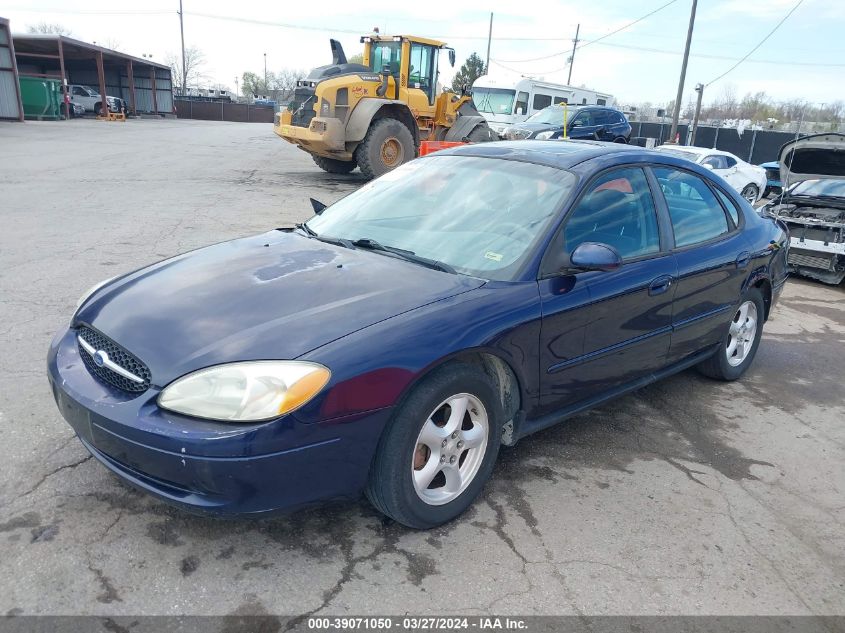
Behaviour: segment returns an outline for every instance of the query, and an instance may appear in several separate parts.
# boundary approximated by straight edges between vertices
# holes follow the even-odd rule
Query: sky
[[[451,70],[444,53],[440,59],[441,81],[447,84],[463,60],[474,51],[485,59],[490,12],[494,12],[490,74],[534,77],[565,84],[576,25],[580,24],[581,48],[575,54],[571,83],[611,93],[623,104],[643,103],[664,104],[675,98],[692,0],[677,0],[634,25],[599,42],[591,42],[667,4],[668,0],[534,0],[528,3],[505,0],[463,0],[458,3],[436,3],[427,8],[420,3],[324,0],[314,3],[259,0],[183,0],[186,45],[200,48],[205,56],[204,72],[208,86],[220,83],[232,88],[245,70],[263,74],[265,52],[268,72],[285,68],[308,69],[331,62],[329,36],[340,40],[348,56],[361,51],[359,36],[378,26],[383,34],[409,34],[439,38],[455,48],[458,64]],[[817,104],[845,99],[845,0],[805,0],[778,30],[743,64],[705,89],[704,103],[709,103],[730,90],[740,96],[763,90],[776,100],[801,98]],[[125,3],[96,0],[8,0],[0,15],[10,19],[13,33],[40,22],[58,23],[71,30],[74,38],[115,47],[136,57],[145,54],[162,63],[180,50],[178,0],[147,0],[134,8]],[[699,0],[683,102],[692,98],[695,83],[708,84],[756,46],[798,0]]]

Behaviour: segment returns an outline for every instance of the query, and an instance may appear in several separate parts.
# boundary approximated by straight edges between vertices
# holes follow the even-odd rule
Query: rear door
[[[677,273],[674,257],[669,250],[671,243],[660,238],[669,229],[660,230],[652,189],[642,167],[626,166],[605,171],[592,181],[573,208],[547,254],[546,261],[561,261],[549,256],[561,250],[568,256],[582,242],[599,242],[613,246],[623,258],[624,265],[615,272],[588,272],[568,271],[562,275],[545,263],[540,286],[543,315],[541,334],[541,407],[547,412],[584,400],[638,378],[663,366],[669,349],[675,277]]]
[[[716,189],[699,176],[678,168],[654,166],[652,170],[662,190],[672,227],[675,257],[678,265],[678,277],[672,319],[673,332],[668,360],[671,364],[714,345],[720,341],[738,303],[744,282],[748,275],[751,256],[747,241],[741,232],[742,215],[738,213],[736,221],[722,203]]]

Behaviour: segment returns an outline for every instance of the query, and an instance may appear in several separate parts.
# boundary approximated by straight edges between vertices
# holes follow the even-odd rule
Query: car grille
[[[150,386],[151,374],[147,366],[135,356],[99,332],[86,326],[77,329],[77,336],[81,338],[96,350],[105,352],[110,360],[123,369],[140,378],[143,382],[136,382],[104,366],[97,366],[91,354],[78,343],[79,352],[88,370],[97,378],[121,390],[134,393],[139,393],[147,390]]]
[[[294,92],[294,97],[289,107],[292,113],[291,124],[298,127],[309,127],[312,118],[315,116],[314,106],[316,97],[313,89],[302,87],[297,87]]]
[[[816,256],[797,252],[793,249],[790,249],[788,257],[788,264],[795,266],[800,266],[823,269],[824,270],[834,270],[834,257],[828,257]]]

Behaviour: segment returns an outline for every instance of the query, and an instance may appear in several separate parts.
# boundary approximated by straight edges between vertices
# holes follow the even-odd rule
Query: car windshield
[[[790,195],[835,197],[845,198],[845,181],[839,180],[807,180],[799,183],[790,190]]]
[[[527,123],[553,124],[563,126],[564,120],[564,108],[560,106],[550,106],[525,119]],[[571,120],[577,114],[577,110],[573,108],[569,108],[566,114],[567,120]]]
[[[373,241],[385,247],[410,251],[419,256],[447,264],[457,272],[487,279],[510,280],[517,273],[555,216],[563,200],[573,189],[576,179],[572,173],[549,167],[501,159],[454,156],[434,156],[410,162],[369,183],[329,207],[305,225],[322,237]]]
[[[472,99],[476,109],[480,112],[485,112],[493,114],[511,114],[515,94],[515,90],[492,88],[473,88]]]
[[[676,149],[665,148],[665,146],[659,148],[658,147],[659,151],[681,158],[694,162],[698,162],[701,155],[697,153]]]

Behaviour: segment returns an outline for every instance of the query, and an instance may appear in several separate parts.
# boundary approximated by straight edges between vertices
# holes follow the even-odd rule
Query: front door
[[[411,43],[408,70],[408,84],[409,106],[417,116],[429,116],[433,114],[436,95],[437,65],[437,59],[438,49],[432,46],[416,43]]]
[[[567,270],[565,275],[540,281],[543,318],[541,332],[541,406],[546,412],[565,407],[634,380],[665,365],[670,342],[672,307],[677,269],[674,256],[668,250],[669,241],[662,240],[653,194],[643,169],[639,167],[621,167],[604,172],[591,183],[568,216],[561,231],[550,248],[563,249],[567,256],[582,242],[596,242],[613,246],[623,258],[623,267],[613,272]]]
[[[581,111],[573,118],[569,125],[568,137],[574,139],[594,139],[595,135],[596,127],[592,111]]]

